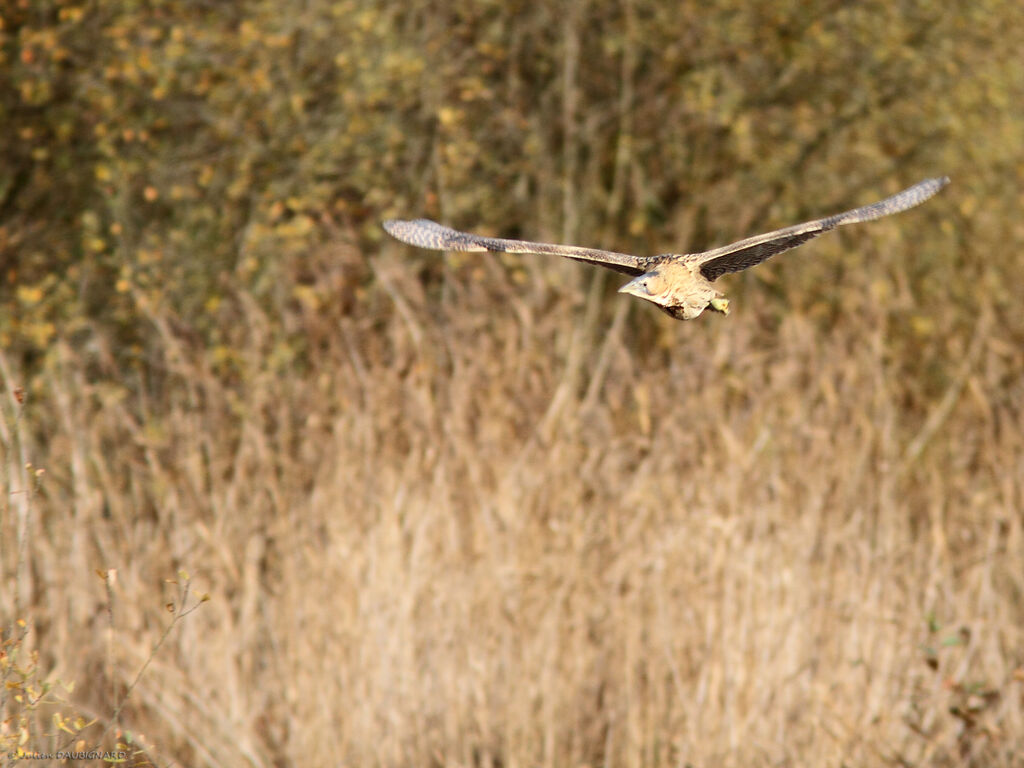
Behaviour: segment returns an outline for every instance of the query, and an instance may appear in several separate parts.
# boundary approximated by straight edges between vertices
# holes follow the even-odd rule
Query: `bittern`
[[[926,201],[950,182],[948,176],[923,181],[881,201],[830,216],[751,237],[705,252],[690,254],[669,253],[646,257],[583,247],[487,237],[455,230],[427,219],[385,221],[382,226],[393,237],[407,244],[430,249],[465,252],[495,252],[551,254],[600,265],[633,276],[619,291],[654,303],[674,318],[686,320],[696,318],[707,309],[728,315],[729,300],[712,285],[723,274],[742,271],[840,226],[873,220],[909,209]]]

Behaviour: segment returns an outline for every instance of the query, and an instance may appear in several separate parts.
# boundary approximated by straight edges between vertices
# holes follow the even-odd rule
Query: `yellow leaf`
[[[68,727],[66,723],[62,717],[59,713],[54,713],[53,718],[55,726],[61,730],[62,730],[70,735],[74,735],[75,731]]]
[[[32,305],[37,303],[43,298],[43,290],[37,286],[18,286],[17,291],[18,300],[25,305]]]
[[[456,123],[460,115],[460,111],[450,107],[443,107],[438,110],[438,119],[442,126],[449,127]]]
[[[933,319],[930,317],[922,315],[916,315],[910,318],[910,324],[914,332],[920,336],[929,336],[935,331],[935,325]]]

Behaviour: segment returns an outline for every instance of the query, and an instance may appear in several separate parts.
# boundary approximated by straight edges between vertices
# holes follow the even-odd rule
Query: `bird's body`
[[[485,237],[455,230],[425,219],[384,221],[383,227],[393,237],[411,245],[439,250],[474,252],[503,252],[549,254],[597,264],[635,277],[619,291],[653,302],[676,319],[694,319],[706,309],[728,314],[728,300],[711,284],[721,275],[746,269],[842,225],[873,220],[911,208],[927,200],[950,182],[947,176],[923,181],[881,201],[831,216],[748,238],[726,246],[695,254],[667,254],[645,257],[582,247]]]
[[[699,262],[692,258],[693,254],[672,255],[646,272],[623,286],[619,291],[653,302],[674,318],[682,320],[694,319],[708,308],[724,314],[728,313],[728,301],[701,272]]]

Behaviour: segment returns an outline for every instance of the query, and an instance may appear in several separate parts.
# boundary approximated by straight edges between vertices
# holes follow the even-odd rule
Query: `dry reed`
[[[4,582],[2,613],[13,616],[15,594],[25,594],[33,641],[52,675],[78,681],[72,704],[106,721],[168,622],[166,579],[184,567],[213,600],[178,625],[134,690],[120,721],[158,760],[190,765],[710,766],[805,765],[1018,766],[1024,743],[1020,682],[1024,636],[1022,388],[1018,352],[988,310],[970,327],[939,327],[908,361],[900,303],[872,301],[873,285],[852,279],[831,309],[818,302],[780,314],[764,290],[740,290],[734,315],[684,325],[592,290],[586,306],[545,287],[523,292],[487,256],[446,271],[441,293],[426,289],[394,245],[371,259],[375,286],[354,314],[341,298],[361,255],[342,245],[314,261],[324,304],[269,317],[243,292],[234,301],[234,357],[228,365],[174,329],[172,312],[139,304],[161,341],[149,354],[162,379],[112,382],[102,337],[78,349],[63,343],[40,402],[4,406],[8,447],[18,426],[28,460],[48,470],[26,523],[27,567],[16,570],[17,495],[4,501]],[[280,359],[278,327],[309,346],[303,359]],[[18,452],[6,452],[7,482],[25,483]],[[111,607],[95,569],[117,569]]]

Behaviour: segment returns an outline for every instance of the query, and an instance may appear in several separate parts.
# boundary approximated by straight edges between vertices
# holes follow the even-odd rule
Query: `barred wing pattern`
[[[828,217],[800,224],[749,238],[690,257],[701,265],[699,270],[707,280],[714,281],[723,274],[740,271],[756,265],[777,254],[798,246],[819,235],[843,225],[869,221],[900,212],[923,203],[949,183],[949,177],[941,177],[920,182],[894,195],[869,205],[850,210]]]
[[[456,230],[426,219],[410,220],[387,220],[381,225],[391,236],[404,243],[428,249],[465,252],[495,252],[549,254],[600,265],[625,274],[636,276],[642,274],[659,259],[575,246],[486,237]]]

